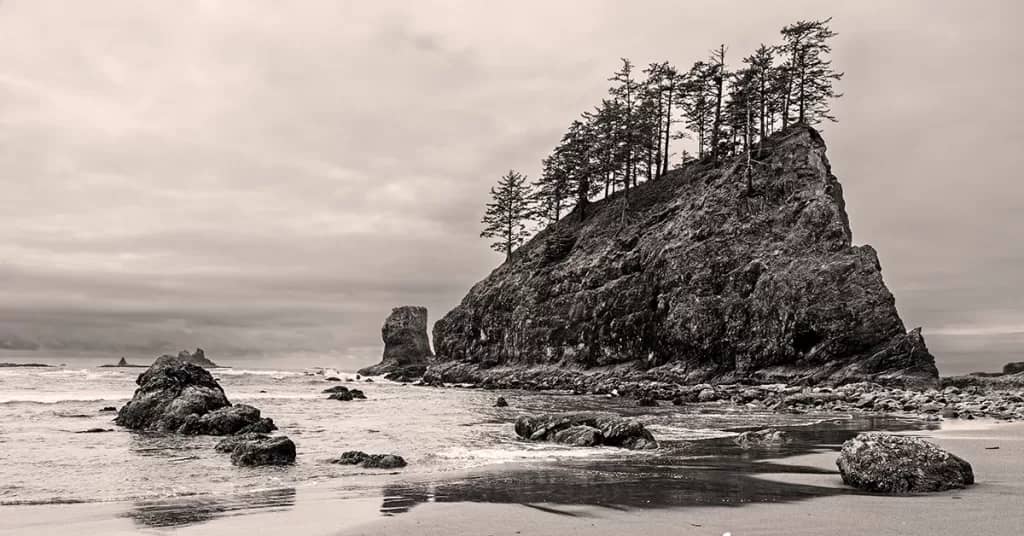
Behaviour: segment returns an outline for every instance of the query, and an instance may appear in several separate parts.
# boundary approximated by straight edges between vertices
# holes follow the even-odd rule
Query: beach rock
[[[322,393],[329,394],[345,392],[349,391],[348,387],[338,385],[340,386],[334,386],[323,390]]]
[[[868,380],[889,385],[927,387],[937,385],[938,371],[919,329],[908,332],[896,309],[894,297],[884,283],[878,253],[868,245],[854,246],[841,185],[831,171],[824,142],[813,128],[797,124],[764,141],[752,177],[752,193],[739,177],[745,168],[743,157],[714,164],[708,160],[694,162],[630,190],[627,204],[625,192],[588,204],[584,218],[580,207],[537,234],[465,295],[460,304],[434,324],[435,353],[425,377],[452,383],[505,383],[504,379],[531,370],[542,371],[526,388],[574,388],[584,375],[614,370],[616,381],[660,381],[686,385],[702,382],[739,383],[842,384]]]
[[[334,376],[332,376],[324,378],[325,381],[332,382],[339,382],[342,380],[338,377]]]
[[[747,431],[740,434],[734,438],[734,442],[744,449],[751,448],[778,446],[789,443],[791,439],[788,433],[772,428],[755,431]]]
[[[718,397],[714,389],[708,388],[700,391],[697,397],[697,401],[702,403],[709,402],[717,400]]]
[[[652,435],[640,422],[611,415],[592,413],[562,413],[520,417],[515,424],[515,430],[518,436],[533,441],[574,442],[579,441],[585,430],[580,429],[564,434],[559,433],[571,428],[588,427],[597,430],[600,434],[595,444],[632,449],[650,449],[657,448],[658,444]]]
[[[231,453],[236,447],[245,442],[258,441],[269,439],[269,435],[262,433],[246,433],[227,437],[221,440],[215,445],[214,449],[219,452]]]
[[[844,443],[839,457],[836,462],[844,482],[848,485],[868,491],[894,494],[941,491],[951,489],[963,488],[974,483],[973,469],[968,462],[920,438],[901,436],[877,432],[860,434]]]
[[[507,400],[503,397],[498,397],[495,402],[494,406],[497,407],[506,407],[509,405],[508,404]]]
[[[392,373],[402,378],[409,379],[421,377],[432,354],[427,333],[427,308],[418,306],[404,306],[394,308],[382,327],[382,338],[385,345],[382,361],[376,365],[362,369],[358,373],[367,376],[381,375]]]
[[[425,364],[419,365],[406,365],[384,375],[386,380],[398,382],[411,382],[420,379],[424,374],[427,368]]]
[[[361,451],[346,451],[338,458],[330,460],[330,463],[353,465],[360,465],[365,468],[389,469],[405,467],[407,463],[401,456],[389,454],[375,454],[371,455]]]
[[[585,447],[596,446],[602,444],[604,437],[603,433],[597,428],[585,425],[578,425],[569,427],[554,433],[551,437],[551,441],[568,445]]]
[[[172,356],[165,356],[160,358],[136,380],[138,386],[131,400],[118,411],[115,423],[130,429],[217,435],[274,429],[272,421],[260,417],[260,412],[248,405],[231,406],[223,390],[210,373],[201,367]]]
[[[654,407],[658,406],[657,400],[653,397],[649,395],[641,396],[641,397],[637,398],[637,405],[641,407]]]
[[[285,465],[294,463],[296,456],[296,447],[293,441],[285,436],[269,436],[251,435],[240,438],[233,443],[231,451],[231,463],[240,466]],[[227,445],[217,445],[216,449],[222,451],[227,448]]]
[[[217,409],[201,416],[191,416],[177,429],[178,433],[197,435],[227,435],[251,433],[268,433],[278,429],[271,419],[261,417],[260,410],[248,405],[238,404]]]
[[[355,389],[348,389],[335,392],[328,397],[329,400],[350,401],[356,399],[366,399],[365,394],[361,390]]]
[[[1002,373],[1005,375],[1017,374],[1023,372],[1024,372],[1024,362],[1010,362],[1003,366]]]
[[[89,429],[88,429],[76,432],[77,433],[81,434],[92,433],[99,433],[112,432],[113,430],[114,429],[95,428],[91,428]]]
[[[103,412],[116,412],[117,408],[113,406],[105,406],[98,411]]]

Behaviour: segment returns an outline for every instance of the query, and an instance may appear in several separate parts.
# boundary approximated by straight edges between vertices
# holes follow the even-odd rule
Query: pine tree
[[[704,158],[709,141],[709,135],[713,117],[714,68],[706,62],[698,62],[693,65],[688,74],[683,89],[685,97],[681,102],[687,128],[695,134],[698,147],[698,158]]]
[[[722,111],[724,92],[724,84],[728,74],[725,65],[725,60],[726,48],[724,44],[711,54],[712,78],[714,86],[714,117],[711,135],[711,144],[712,158],[717,160],[720,150],[719,143],[721,139],[722,121]]]
[[[546,219],[550,224],[559,220],[564,209],[568,208],[571,189],[569,174],[565,167],[561,154],[557,150],[542,160],[543,171],[541,177],[533,185],[533,195],[532,199],[535,215]]]
[[[830,100],[842,96],[834,91],[833,83],[840,80],[844,74],[833,70],[829,56],[831,52],[830,39],[836,35],[828,26],[832,18],[815,21],[799,21],[780,30],[784,41],[782,48],[787,53],[786,68],[788,82],[786,91],[787,103],[783,111],[784,119],[783,127],[787,126],[790,109],[795,103],[797,110],[797,121],[808,124],[815,124],[823,120],[837,121],[831,113]]]
[[[636,149],[641,143],[642,138],[637,119],[636,109],[640,85],[634,76],[632,61],[622,57],[622,67],[608,80],[618,83],[608,91],[619,106],[620,113],[617,131],[617,144],[622,146],[625,158],[623,184],[626,190],[636,185]]]
[[[506,262],[511,259],[512,251],[522,245],[529,236],[528,221],[532,218],[531,195],[526,176],[512,170],[500,179],[496,187],[492,187],[490,192],[492,201],[486,205],[485,213],[481,221],[484,225],[484,229],[479,236],[483,238],[493,238],[497,240],[491,244],[491,248],[506,255]]]
[[[749,70],[756,95],[756,118],[758,122],[758,129],[759,139],[764,140],[768,135],[770,129],[768,125],[772,85],[775,74],[773,49],[762,44],[754,53],[743,60]]]

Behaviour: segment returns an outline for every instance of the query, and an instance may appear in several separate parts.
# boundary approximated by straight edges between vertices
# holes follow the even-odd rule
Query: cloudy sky
[[[343,365],[369,363],[380,353],[379,325],[394,304],[426,304],[435,320],[501,260],[478,236],[480,212],[490,184],[510,167],[532,174],[570,120],[599,101],[622,55],[640,64],[665,59],[684,68],[724,41],[734,61],[763,42],[774,43],[780,27],[797,19],[835,17],[835,64],[846,73],[835,110],[842,123],[823,127],[833,166],[845,188],[856,240],[878,248],[886,277],[908,326],[922,325],[941,363],[951,363],[974,345],[1001,339],[1006,354],[1024,328],[1023,243],[1024,186],[1017,162],[1024,135],[1019,95],[1024,94],[1024,44],[1015,25],[1023,14],[1018,2],[862,1],[726,1],[358,1],[96,1],[2,0],[0,10],[0,345],[141,356],[202,344],[213,355],[324,356]]]

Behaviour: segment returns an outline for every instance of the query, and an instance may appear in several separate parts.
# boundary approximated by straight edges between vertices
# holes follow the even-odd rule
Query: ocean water
[[[746,408],[698,406],[638,408],[631,399],[544,393],[420,387],[381,381],[356,381],[353,373],[304,370],[212,369],[231,401],[256,406],[298,444],[298,459],[294,467],[233,467],[227,455],[212,450],[219,438],[132,432],[113,425],[114,414],[98,411],[105,406],[121,406],[131,397],[140,368],[0,368],[0,505],[120,502],[132,504],[129,515],[144,526],[170,526],[193,523],[230,512],[287,507],[309,490],[326,490],[338,497],[379,496],[381,515],[396,515],[421,502],[465,500],[523,502],[535,501],[646,506],[773,500],[831,491],[771,486],[749,476],[755,472],[780,470],[762,458],[786,454],[739,451],[729,440],[741,429],[771,426],[787,427],[802,440],[788,447],[792,453],[834,447],[860,429],[910,429],[923,423],[881,419],[854,419],[837,415],[777,414]],[[524,413],[600,409],[638,418],[650,428],[663,447],[655,451],[636,452],[611,448],[579,448],[523,441],[514,436],[513,421]],[[410,465],[401,471],[380,471],[326,463],[327,459],[352,449],[403,455]],[[345,402],[330,400],[321,391],[338,383],[325,380],[337,374],[347,386],[363,389],[368,399]],[[509,408],[492,407],[498,394],[509,400]],[[91,428],[112,429],[105,433],[76,433]]]

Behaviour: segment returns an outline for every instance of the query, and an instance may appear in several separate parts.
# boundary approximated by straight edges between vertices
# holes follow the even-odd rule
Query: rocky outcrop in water
[[[875,432],[861,434],[843,444],[837,465],[845,484],[868,491],[897,494],[901,493],[930,492],[961,488],[974,483],[974,477],[971,465],[962,459],[922,439]]]
[[[278,465],[286,465],[294,463],[296,456],[296,447],[293,441],[285,436],[269,436],[257,433],[250,433],[228,438],[218,443],[215,448],[218,452],[230,452],[232,464],[242,466]]]
[[[641,422],[612,415],[589,413],[563,413],[520,417],[515,424],[515,432],[519,437],[533,441],[549,441],[577,446],[597,446],[602,445],[633,449],[652,449],[658,447],[657,441]]]
[[[422,376],[432,354],[427,332],[427,308],[418,306],[402,306],[394,308],[382,327],[382,338],[385,345],[382,361],[376,365],[359,370],[359,374],[371,376],[388,374],[397,380],[409,380]]]
[[[734,438],[734,442],[742,448],[746,449],[750,448],[769,447],[785,445],[791,441],[790,435],[783,431],[771,428],[760,430],[743,432]]]
[[[854,246],[841,186],[832,174],[822,139],[811,127],[795,126],[768,139],[757,153],[748,188],[745,157],[714,166],[710,161],[695,162],[632,190],[592,204],[582,222],[577,210],[539,233],[485,279],[474,286],[458,306],[433,326],[436,356],[425,377],[426,382],[442,381],[500,385],[513,376],[522,387],[574,388],[591,382],[585,376],[602,373],[611,381],[655,381],[678,384],[745,382],[749,383],[838,384],[861,381],[920,387],[937,385],[937,370],[919,329],[907,332],[884,281],[877,253],[869,246]]]
[[[232,406],[223,390],[210,373],[201,367],[172,356],[162,356],[135,381],[139,385],[130,401],[120,409],[115,421],[118,425],[133,429],[198,434],[221,435],[251,432],[267,432],[276,429],[271,419],[262,418],[258,409],[244,405]]]
[[[176,357],[180,361],[193,364],[205,368],[218,368],[218,365],[207,358],[203,349],[198,347],[194,352],[191,353],[185,350],[180,351],[177,356],[173,356],[166,354],[158,358],[172,358]]]
[[[346,451],[338,458],[329,460],[330,463],[346,465],[359,465],[365,468],[385,469],[389,469],[405,467],[408,463],[401,456],[390,454],[370,454],[360,451]]]

